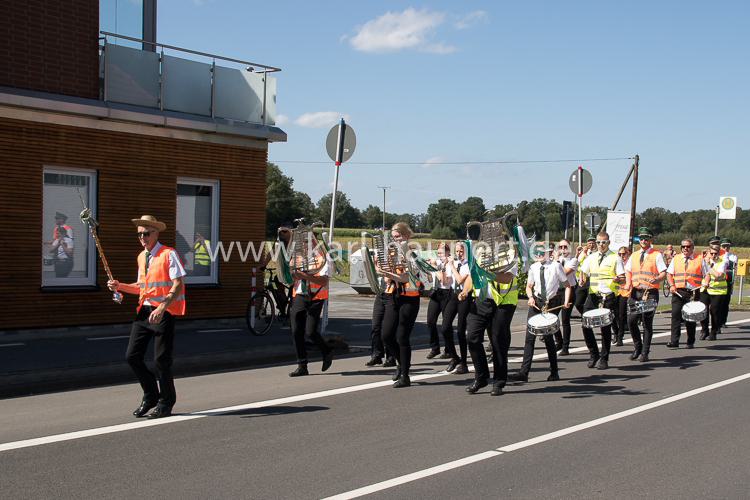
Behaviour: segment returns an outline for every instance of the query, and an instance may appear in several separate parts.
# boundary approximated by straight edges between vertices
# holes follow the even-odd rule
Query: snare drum
[[[705,320],[707,316],[708,312],[705,304],[701,302],[695,301],[691,301],[693,302],[688,302],[683,306],[681,311],[682,317],[686,322],[691,322],[696,323]]]
[[[614,319],[614,314],[609,308],[599,308],[584,312],[582,318],[582,323],[584,328],[591,328],[589,329],[599,328],[611,325]]]
[[[657,301],[652,299],[638,301],[627,303],[627,311],[628,315],[638,315],[655,312],[657,308]]]
[[[542,337],[554,334],[560,329],[560,324],[558,316],[556,314],[548,313],[541,313],[532,317],[528,321],[528,332],[536,336]]]

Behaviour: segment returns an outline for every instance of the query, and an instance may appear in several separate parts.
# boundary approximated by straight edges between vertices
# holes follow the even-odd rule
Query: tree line
[[[550,240],[562,239],[564,231],[563,204],[555,200],[539,198],[514,204],[504,204],[487,207],[481,197],[471,196],[461,202],[447,198],[442,198],[429,205],[424,213],[385,214],[385,226],[389,227],[397,221],[407,221],[417,232],[430,234],[434,239],[458,239],[466,236],[466,222],[483,220],[487,211],[492,211],[487,215],[500,217],[512,210],[516,210],[527,235],[535,234],[539,240],[548,232]],[[290,225],[295,218],[305,217],[308,222],[319,220],[327,225],[329,221],[332,195],[327,193],[315,203],[308,195],[293,188],[293,179],[283,174],[277,165],[269,162],[267,173],[267,236],[274,236],[279,225]],[[637,213],[635,227],[646,226],[654,233],[656,244],[678,244],[682,238],[689,237],[694,239],[698,245],[704,245],[714,233],[715,211],[711,209],[675,212],[659,207],[652,207]],[[369,205],[363,209],[355,208],[345,193],[339,192],[337,196],[335,225],[339,227],[373,229],[383,227],[383,213],[381,207]],[[736,220],[719,220],[719,236],[730,238],[735,246],[750,246],[750,212],[738,207]],[[592,212],[598,214],[602,222],[606,219],[607,207],[597,206],[583,206],[584,216]],[[577,239],[577,231],[572,229],[568,233],[569,239]],[[577,207],[573,204],[573,214],[577,214]],[[584,234],[589,235],[589,229],[584,227]]]

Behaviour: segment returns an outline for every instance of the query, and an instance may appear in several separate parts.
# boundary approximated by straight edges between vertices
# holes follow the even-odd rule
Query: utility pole
[[[636,213],[637,191],[638,184],[639,162],[639,155],[636,154],[634,158],[634,163],[632,168],[633,174],[632,200],[631,205],[631,218],[630,231],[629,246],[632,252],[633,244],[633,238],[635,234],[636,229],[635,225],[636,219]]]
[[[378,188],[383,190],[383,200],[382,221],[382,225],[383,231],[386,231],[386,190],[392,188],[389,186],[378,186]]]

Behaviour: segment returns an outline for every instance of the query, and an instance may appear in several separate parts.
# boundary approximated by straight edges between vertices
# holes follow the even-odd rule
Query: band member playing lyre
[[[589,292],[584,305],[584,313],[597,308],[602,305],[611,311],[615,304],[615,299],[618,288],[616,280],[624,280],[624,267],[620,258],[609,249],[609,236],[607,232],[600,232],[596,237],[595,241],[598,251],[588,255],[585,261],[580,268],[582,281],[589,284]],[[594,332],[592,328],[582,327],[584,339],[590,354],[588,365],[589,368],[607,369],[612,337],[611,336],[611,325],[601,326],[602,348],[600,352]]]
[[[528,306],[527,320],[549,309],[556,309],[561,307],[568,310],[571,306],[572,288],[562,264],[550,259],[553,249],[537,246],[534,250],[535,263],[531,265],[528,274],[526,290],[528,298]],[[527,382],[532,363],[535,344],[537,336],[527,329],[525,341],[522,365],[518,373],[510,376],[510,380],[522,382]],[[559,374],[557,360],[557,351],[553,335],[544,335],[543,339],[548,355],[550,370],[548,381],[559,381]],[[561,297],[558,292],[561,285],[565,291],[561,302]]]
[[[129,364],[135,373],[143,390],[143,397],[140,405],[132,414],[137,417],[142,417],[155,407],[147,418],[161,418],[170,416],[176,400],[176,394],[172,369],[175,326],[175,317],[184,315],[186,308],[184,289],[185,271],[175,250],[158,242],[159,233],[166,229],[166,224],[149,215],[145,215],[138,219],[131,219],[137,229],[137,236],[144,250],[138,256],[138,279],[136,283],[127,284],[114,280],[108,281],[107,286],[111,291],[139,295],[137,315],[132,325],[126,357]],[[144,361],[149,342],[154,338],[154,352],[156,375],[149,370]]]
[[[387,349],[397,355],[398,368],[393,378],[394,382],[393,388],[410,387],[410,379],[409,375],[411,360],[411,351],[410,336],[419,311],[421,283],[412,276],[405,267],[392,272],[386,271],[378,267],[377,272],[385,277],[386,283],[385,312],[382,330],[383,341]],[[391,228],[391,238],[398,246],[407,243],[412,234],[411,228],[404,222],[398,222]]]
[[[636,301],[650,300],[659,302],[660,285],[666,275],[667,266],[661,253],[652,247],[653,236],[647,227],[640,227],[638,231],[640,249],[632,254],[625,266],[626,279],[624,288],[630,292],[627,306],[632,307]],[[628,315],[628,325],[633,342],[634,350],[630,357],[631,360],[639,359],[642,363],[648,360],[653,332],[654,311]],[[639,325],[641,319],[645,333],[642,340]]]

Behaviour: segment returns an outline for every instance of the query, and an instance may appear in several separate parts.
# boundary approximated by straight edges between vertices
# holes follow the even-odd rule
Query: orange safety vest
[[[416,284],[417,284],[416,288],[412,286],[410,282],[403,283],[399,283],[391,282],[385,292],[392,295],[396,290],[396,284],[399,287],[401,296],[414,297],[420,297],[420,290],[422,287],[421,281],[417,281]]]
[[[686,267],[684,255],[680,254],[675,256],[672,261],[674,273],[673,277],[675,288],[688,288],[688,284],[693,288],[697,288],[701,286],[703,277],[702,268],[703,258],[694,256],[689,260]]]
[[[308,281],[307,286],[307,290],[309,295],[312,300],[325,300],[329,298],[329,294],[328,285],[319,285]],[[295,280],[293,287],[293,297],[297,297],[297,287],[300,280]],[[320,275],[319,273],[316,273],[316,277]]]
[[[58,239],[59,237],[59,233],[58,228],[56,225],[53,230],[53,240]],[[69,237],[72,233],[72,227],[66,224],[62,226],[65,230],[66,230]]]
[[[169,254],[174,249],[162,245],[157,254],[152,256],[147,273],[146,272],[146,251],[142,252],[138,257],[138,285],[140,289],[138,309],[138,312],[147,299],[152,303],[159,303],[164,302],[172,286],[172,280],[169,275]],[[166,311],[175,316],[181,316],[185,314],[186,306],[184,291],[181,295],[176,296],[166,309]]]
[[[649,288],[654,289],[659,289],[659,283],[649,283],[649,280],[656,278],[660,274],[657,267],[656,260],[659,252],[655,250],[647,253],[642,264],[640,260],[643,250],[638,250],[631,255],[631,283],[633,288],[637,288],[641,285],[645,285]]]

